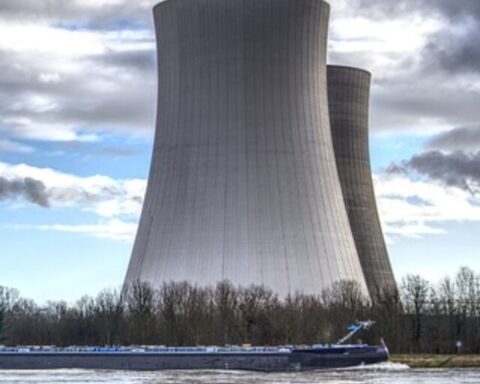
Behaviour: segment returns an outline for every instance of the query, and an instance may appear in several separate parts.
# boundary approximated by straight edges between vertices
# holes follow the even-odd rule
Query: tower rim
[[[159,2],[152,7],[152,12],[155,13],[157,9],[158,9],[163,6],[165,6],[172,3],[181,2],[196,1],[194,0],[164,0]],[[330,7],[331,7],[329,2],[325,0],[310,0],[313,2],[317,2],[322,3],[330,9]],[[267,1],[265,0],[255,0],[258,1]]]
[[[353,71],[358,72],[362,72],[372,77],[372,73],[366,69],[353,66],[337,64],[327,64],[327,71],[329,68],[336,69],[341,69]]]

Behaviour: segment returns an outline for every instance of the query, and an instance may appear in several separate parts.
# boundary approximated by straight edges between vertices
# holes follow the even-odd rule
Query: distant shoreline
[[[480,355],[473,354],[471,355],[448,355],[416,354],[393,354],[390,359],[392,362],[397,363],[406,364],[412,368],[480,368]]]

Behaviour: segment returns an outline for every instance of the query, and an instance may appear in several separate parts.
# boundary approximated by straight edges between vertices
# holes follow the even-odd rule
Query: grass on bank
[[[440,355],[418,354],[396,354],[391,356],[391,362],[406,364],[412,368],[480,368],[480,355]]]

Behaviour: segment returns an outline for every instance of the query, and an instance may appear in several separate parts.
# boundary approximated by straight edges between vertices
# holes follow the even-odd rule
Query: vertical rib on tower
[[[350,228],[337,174],[329,122],[325,60],[329,7],[323,0],[167,0],[153,8],[158,48],[158,112],[155,142],[147,192],[136,240],[126,278],[126,285],[140,279],[158,286],[165,282],[185,280],[202,285],[213,284],[225,278],[239,285],[263,284],[282,296],[297,291],[317,294],[334,282],[343,279],[356,280],[366,295],[367,289]]]
[[[329,108],[333,142],[338,172],[351,227],[357,250],[366,280],[372,299],[385,290],[395,290],[395,281],[388,255],[377,210],[371,174],[368,137],[369,98],[371,74],[361,69],[328,65],[327,70]]]

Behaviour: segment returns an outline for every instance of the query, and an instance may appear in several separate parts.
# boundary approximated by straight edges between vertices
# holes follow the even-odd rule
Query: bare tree
[[[238,291],[229,281],[223,281],[218,283],[213,294],[213,309],[215,312],[215,326],[218,331],[216,333],[215,342],[224,345],[234,343],[238,340],[238,330],[237,315],[239,300],[238,295]]]
[[[155,321],[155,302],[154,291],[150,284],[143,282],[135,282],[128,288],[127,295],[127,304],[129,320],[129,338],[131,342],[139,344],[149,344],[154,339]]]
[[[423,316],[427,313],[428,305],[428,299],[431,288],[430,287],[430,283],[426,280],[417,275],[408,275],[403,280],[401,285],[403,297],[403,301],[408,315],[410,315],[412,327],[412,333],[413,347],[416,351],[420,351],[420,340],[422,335],[423,325]]]
[[[12,309],[17,302],[19,298],[19,294],[18,290],[1,286],[0,287],[0,343],[4,342],[5,338],[5,333],[8,327],[7,317],[7,313],[12,310]]]

